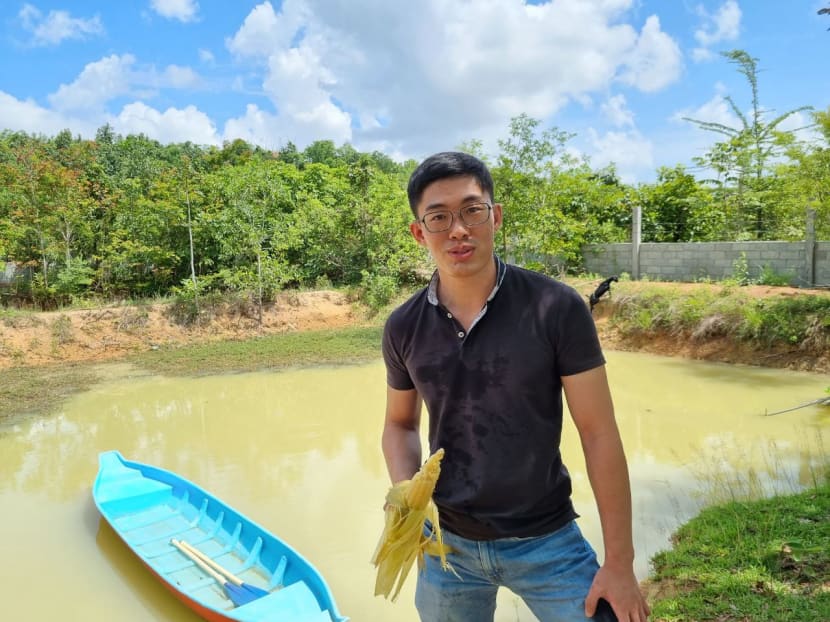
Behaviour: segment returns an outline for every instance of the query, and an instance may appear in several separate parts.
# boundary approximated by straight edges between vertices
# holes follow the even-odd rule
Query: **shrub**
[[[68,316],[61,314],[51,324],[50,329],[52,338],[52,342],[54,346],[62,345],[71,342],[73,339],[73,332],[71,320]]]
[[[360,298],[363,303],[367,306],[372,313],[377,313],[385,306],[390,303],[396,294],[398,289],[397,281],[394,277],[390,276],[374,274],[364,270],[362,276]]]

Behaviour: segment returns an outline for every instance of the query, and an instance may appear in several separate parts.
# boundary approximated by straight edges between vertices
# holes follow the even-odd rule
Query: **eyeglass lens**
[[[456,213],[449,210],[436,210],[425,215],[422,220],[428,231],[435,233],[447,230],[451,228]],[[478,203],[465,206],[458,213],[462,223],[466,226],[474,226],[482,224],[488,219],[491,206],[485,203]]]

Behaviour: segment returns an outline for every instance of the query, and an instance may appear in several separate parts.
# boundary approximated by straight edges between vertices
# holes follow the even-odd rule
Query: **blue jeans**
[[[584,602],[598,568],[596,554],[572,520],[557,531],[543,536],[526,538],[507,538],[488,541],[467,540],[444,530],[444,543],[453,549],[447,559],[459,577],[449,571],[442,570],[438,558],[426,555],[425,571],[418,573],[415,602],[422,622],[485,622],[493,620],[496,604],[496,594],[500,585],[508,588],[524,601],[540,622],[586,622]]]

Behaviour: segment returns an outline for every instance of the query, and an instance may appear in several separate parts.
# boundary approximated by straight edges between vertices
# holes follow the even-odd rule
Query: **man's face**
[[[431,183],[425,190],[418,205],[418,221],[411,224],[410,229],[417,242],[429,250],[442,275],[460,277],[476,274],[492,265],[495,233],[502,223],[502,208],[500,204],[492,205],[492,210],[487,210],[487,219],[480,225],[466,226],[459,215],[459,211],[474,204],[491,204],[491,198],[482,190],[473,176],[447,178]],[[438,211],[448,211],[452,213],[451,224],[446,231],[430,232],[421,220]]]

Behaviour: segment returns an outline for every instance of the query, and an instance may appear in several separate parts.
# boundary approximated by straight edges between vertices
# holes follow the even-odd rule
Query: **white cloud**
[[[308,12],[303,0],[285,0],[282,4],[279,16],[275,12],[271,3],[267,1],[255,7],[248,15],[235,35],[226,41],[227,48],[234,54],[241,57],[267,57],[270,53],[290,46],[294,36],[312,16]]]
[[[715,123],[733,128],[737,128],[741,126],[741,121],[735,114],[727,100],[721,94],[717,94],[708,101],[695,109],[684,109],[679,111],[672,116],[672,120],[689,123],[686,119],[692,119],[709,123]]]
[[[727,0],[714,14],[710,14],[702,5],[697,6],[697,11],[701,18],[703,23],[694,33],[695,39],[701,45],[693,50],[692,57],[697,62],[709,60],[714,56],[709,49],[713,45],[725,41],[729,41],[737,39],[740,33],[742,13],[737,0]]]
[[[628,108],[625,96],[620,94],[611,97],[601,105],[600,109],[602,113],[615,127],[634,126],[634,116],[632,111]]]
[[[47,109],[30,100],[22,101],[0,90],[0,118],[4,119],[4,129],[35,134],[55,135],[68,127],[75,134],[88,138],[93,138],[98,127],[110,122],[116,132],[124,135],[142,133],[161,142],[181,142],[190,141],[196,144],[220,144],[221,140],[212,121],[202,112],[190,105],[183,109],[169,108],[162,113],[141,102],[136,102],[126,105],[117,116],[107,115],[94,119],[87,119],[76,114]]]
[[[692,58],[696,63],[710,61],[715,57],[714,53],[710,49],[697,47],[693,49],[691,54]]]
[[[170,65],[164,70],[161,81],[163,85],[181,89],[194,87],[200,84],[201,80],[197,73],[192,68],[176,65]]]
[[[477,138],[488,151],[495,151],[497,140],[506,136],[509,120],[522,112],[555,126],[557,114],[569,106],[587,106],[601,113],[615,132],[591,135],[595,161],[618,160],[626,145],[643,168],[653,161],[648,142],[639,134],[629,104],[636,90],[652,93],[677,80],[683,69],[679,47],[655,15],[639,17],[637,26],[628,17],[635,0],[558,0],[535,5],[519,0],[460,3],[432,0],[417,2],[288,0],[257,4],[224,42],[237,65],[228,73],[210,49],[194,47],[207,80],[191,67],[173,64],[155,67],[128,55],[114,55],[89,63],[73,81],[63,84],[47,98],[58,118],[79,118],[97,126],[110,119],[119,132],[140,131],[164,141],[185,139],[203,143],[240,138],[273,149],[291,141],[301,148],[319,138],[352,143],[356,148],[415,158]],[[169,89],[191,91],[217,85],[243,102],[228,115],[211,121],[206,114]],[[165,3],[155,0],[151,6],[159,13],[176,19],[194,19],[199,8],[195,2]],[[627,85],[626,96],[608,94],[622,84]],[[23,12],[32,24],[37,10],[32,7]],[[634,163],[618,161],[621,171],[634,169]]]
[[[622,75],[622,81],[643,91],[650,92],[659,90],[679,79],[682,67],[681,53],[678,44],[668,35],[661,30],[659,18],[651,15],[646,22],[634,48],[630,52],[626,61],[627,68]]]
[[[40,135],[54,135],[65,129],[70,128],[73,134],[78,134],[89,137],[94,136],[96,126],[92,123],[69,116],[57,111],[45,108],[30,100],[20,100],[0,90],[0,119],[3,119],[3,129],[6,129]]]
[[[205,145],[209,144],[216,145],[221,143],[213,123],[206,114],[198,110],[193,106],[188,106],[183,109],[169,108],[162,113],[141,102],[135,102],[125,106],[118,116],[109,121],[115,131],[124,135],[141,133],[160,142],[183,142],[190,141],[196,144]]]
[[[100,19],[97,15],[91,18],[74,18],[67,11],[57,10],[51,10],[46,16],[34,6],[28,3],[23,5],[18,15],[24,29],[32,33],[31,45],[38,46],[50,46],[57,45],[68,39],[84,39],[91,35],[99,35],[103,33],[104,29]]]
[[[335,107],[322,104],[314,108],[292,115],[275,114],[262,110],[254,104],[249,104],[244,115],[227,121],[224,128],[223,139],[228,140],[240,138],[248,142],[276,150],[290,141],[302,149],[315,140],[324,139],[332,140],[337,144],[351,141],[351,131],[349,127],[349,116]]]
[[[151,0],[150,4],[152,9],[161,16],[170,19],[175,19],[184,22],[195,21],[199,8],[198,2],[194,0]]]
[[[589,154],[592,165],[597,166],[604,166],[613,163],[621,180],[626,183],[633,183],[654,170],[654,145],[636,129],[632,129],[625,131],[612,131],[601,135],[591,127],[588,132],[588,137],[593,151]]]
[[[134,56],[127,54],[121,56],[112,55],[86,65],[80,74],[72,83],[60,85],[57,91],[47,96],[48,100],[55,109],[62,111],[71,111],[76,115],[89,117],[103,112],[107,103],[116,98],[126,96],[149,98],[155,97],[159,89],[169,88],[178,89],[190,89],[201,86],[202,82],[201,78],[192,68],[178,65],[170,65],[160,72],[154,67],[139,67]]]
[[[340,128],[342,136],[350,126],[355,144],[382,145],[387,152],[402,151],[415,158],[439,146],[450,147],[474,137],[494,144],[496,136],[502,136],[510,118],[524,112],[536,118],[549,118],[571,101],[584,101],[619,79],[639,90],[654,91],[677,79],[681,69],[679,48],[662,29],[656,16],[647,19],[641,32],[617,18],[631,6],[631,0],[564,0],[532,6],[518,0],[460,4],[431,0],[418,3],[379,3],[375,0],[354,0],[347,5],[316,0],[286,0],[277,11],[269,1],[256,6],[225,45],[240,61],[251,60],[255,67],[266,67],[261,86],[274,105],[275,113],[320,123],[317,138],[327,138],[322,129]]]
[[[56,110],[92,113],[102,110],[105,103],[113,98],[128,94],[130,90],[130,76],[136,59],[128,54],[123,56],[113,55],[87,65],[75,81],[70,84],[62,84],[55,93],[49,95],[48,100]]]

